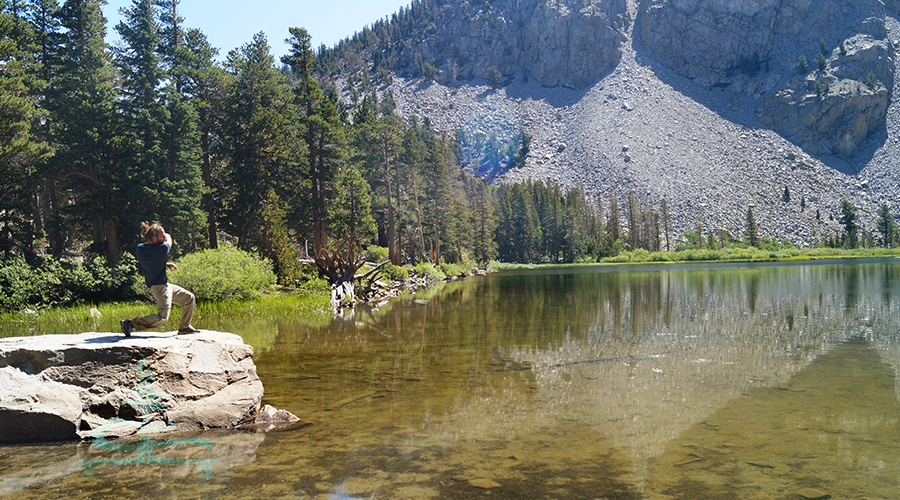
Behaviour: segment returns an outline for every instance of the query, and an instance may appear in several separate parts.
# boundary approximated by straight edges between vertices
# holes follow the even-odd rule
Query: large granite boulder
[[[894,75],[893,46],[888,39],[885,24],[885,4],[879,0],[645,0],[639,16],[639,37],[643,45],[655,58],[678,73],[705,87],[719,87],[761,98],[757,113],[764,123],[813,154],[853,155],[870,133],[884,122]]]
[[[138,433],[233,427],[256,422],[264,390],[251,356],[253,351],[238,335],[204,330],[199,334],[177,336],[172,332],[135,332],[132,337],[106,333],[86,333],[75,335],[54,335],[0,339],[0,443],[29,442],[130,436]]]

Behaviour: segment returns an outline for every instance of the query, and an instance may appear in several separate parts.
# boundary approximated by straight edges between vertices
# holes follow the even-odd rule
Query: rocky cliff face
[[[432,64],[440,70],[436,80],[453,86],[459,80],[487,77],[493,67],[505,76],[529,75],[545,86],[587,87],[619,62],[627,17],[625,0],[501,0],[491,3],[473,0],[447,3],[439,7],[432,33],[408,50],[419,54],[423,62]]]
[[[669,68],[705,87],[722,87],[752,97],[763,97],[757,111],[763,122],[811,153],[850,155],[858,151],[869,134],[883,123],[894,76],[893,45],[887,40],[884,3],[878,0],[647,0],[642,3],[638,22],[640,26],[639,40],[651,55]]]
[[[772,0],[719,1],[707,0],[627,0],[625,30],[614,66],[584,88],[556,86],[549,72],[541,82],[534,64],[528,68],[535,78],[510,80],[510,84],[491,89],[484,80],[425,82],[417,78],[395,78],[390,86],[400,115],[428,117],[434,126],[449,133],[461,129],[470,135],[495,133],[502,141],[521,128],[533,137],[525,166],[502,173],[496,183],[548,178],[566,186],[580,185],[607,204],[612,194],[623,200],[632,189],[643,205],[656,211],[665,198],[671,211],[675,234],[694,229],[698,221],[741,238],[747,206],[753,206],[761,235],[785,238],[799,245],[812,245],[843,231],[838,222],[841,200],[854,202],[871,232],[879,204],[888,203],[895,214],[900,208],[900,102],[890,97],[900,91],[894,77],[893,45],[900,39],[900,24],[895,18],[900,0],[890,0],[886,13],[879,2]],[[802,53],[810,66],[802,75],[795,67]],[[815,61],[824,38],[823,68]],[[788,203],[782,199],[786,186],[793,197]],[[478,65],[473,59],[461,64]]]

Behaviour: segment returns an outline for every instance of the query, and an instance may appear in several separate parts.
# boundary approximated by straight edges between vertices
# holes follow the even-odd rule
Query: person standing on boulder
[[[167,322],[173,302],[181,308],[181,319],[179,325],[178,334],[187,334],[200,332],[191,326],[191,320],[196,308],[196,303],[194,294],[179,286],[168,282],[166,272],[167,268],[178,269],[175,264],[167,261],[167,256],[171,250],[174,241],[161,225],[141,222],[141,234],[145,242],[137,245],[137,258],[142,268],[145,281],[157,303],[158,313],[130,320],[122,320],[120,324],[124,335],[129,336],[134,329],[141,330],[160,326]]]

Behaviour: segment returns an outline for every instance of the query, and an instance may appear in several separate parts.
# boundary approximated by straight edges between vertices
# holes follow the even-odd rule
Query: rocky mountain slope
[[[739,237],[747,208],[752,206],[762,234],[787,238],[800,245],[814,244],[840,231],[837,221],[842,198],[859,206],[862,222],[872,229],[878,205],[887,201],[895,214],[900,208],[900,106],[890,99],[899,90],[894,83],[894,46],[900,39],[900,24],[895,19],[897,5],[873,0],[630,0],[622,5],[594,0],[547,0],[519,19],[497,8],[511,2],[499,0],[494,7],[483,7],[471,32],[448,16],[442,43],[422,41],[433,61],[438,46],[463,55],[476,79],[462,83],[452,76],[455,58],[446,58],[435,81],[398,77],[390,84],[399,114],[428,117],[436,128],[509,137],[521,128],[534,137],[526,166],[503,173],[498,182],[551,178],[564,185],[583,185],[589,193],[607,200],[612,192],[622,201],[632,189],[643,204],[656,209],[665,197],[672,212],[676,233],[695,228],[699,219],[706,228],[724,228]],[[498,67],[512,83],[496,89],[478,78],[482,67]],[[544,52],[529,60],[531,43],[543,36]],[[539,37],[528,31],[536,20],[558,29],[542,29]],[[497,26],[501,18],[512,24],[500,31],[480,27]],[[604,39],[590,41],[589,30],[602,30]],[[798,69],[802,54],[809,63],[808,71]],[[518,49],[505,49],[510,39],[516,40]],[[791,201],[781,199],[787,186]]]

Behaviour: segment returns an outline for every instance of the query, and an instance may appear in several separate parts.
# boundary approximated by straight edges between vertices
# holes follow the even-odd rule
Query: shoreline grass
[[[704,250],[688,250],[677,252],[647,252],[643,250],[622,253],[615,257],[595,262],[566,263],[515,264],[492,261],[488,267],[489,271],[528,269],[655,264],[752,263],[777,262],[798,262],[829,259],[847,259],[900,257],[900,249],[860,249],[848,250],[825,248],[816,248],[805,250],[790,249],[774,251],[739,248],[730,248],[718,251]],[[253,299],[228,299],[213,301],[199,300],[194,325],[201,328],[220,329],[231,322],[302,317],[305,324],[324,325],[333,319],[333,313],[330,306],[330,292],[326,287],[314,286],[310,290],[275,291]],[[73,330],[119,332],[119,320],[151,314],[156,308],[151,300],[90,304],[86,303],[64,308],[51,308],[0,313],[0,338],[49,334],[73,333]],[[169,319],[170,327],[176,327],[179,310],[176,306]]]
[[[115,302],[96,304],[81,304],[70,307],[0,313],[0,338],[37,335],[74,333],[73,328],[82,331],[99,331],[120,332],[119,320],[155,313],[155,305],[152,301]],[[231,321],[302,316],[308,322],[314,324],[324,324],[331,320],[330,293],[324,290],[297,290],[288,292],[277,291],[254,299],[229,299],[217,301],[198,301],[194,324],[201,328],[214,329]],[[162,330],[176,329],[180,312],[179,307],[173,307],[168,323]]]
[[[616,256],[592,262],[560,263],[534,263],[530,264],[491,262],[487,269],[491,271],[561,267],[609,266],[641,264],[679,264],[793,262],[832,259],[883,258],[900,257],[900,249],[890,249],[878,248],[849,250],[826,248],[816,248],[800,250],[794,248],[776,251],[741,248],[729,248],[722,250],[686,250],[675,252],[662,251],[653,253],[642,250],[631,252],[623,252]]]

